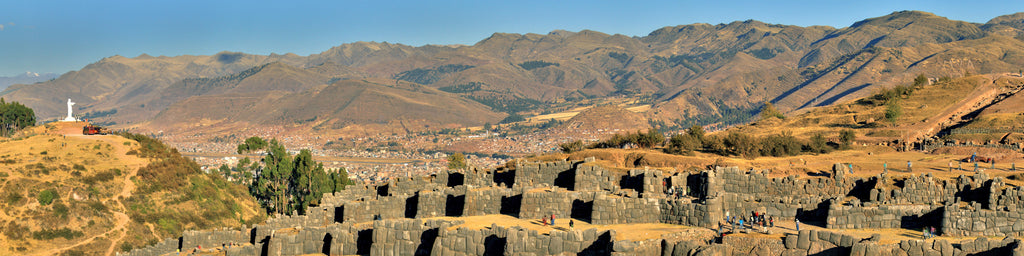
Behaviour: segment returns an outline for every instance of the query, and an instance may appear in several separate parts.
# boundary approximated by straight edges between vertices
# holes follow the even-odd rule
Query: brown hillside
[[[184,230],[251,224],[265,219],[263,211],[241,185],[231,184],[220,177],[203,174],[191,162],[151,140],[137,141],[114,135],[81,136],[82,122],[63,123],[59,122],[25,131],[19,139],[0,139],[0,223],[0,255],[112,255],[116,252],[152,244],[179,234]],[[154,150],[165,150],[157,158],[143,157]],[[153,177],[154,172],[167,176]]]
[[[483,103],[500,112],[535,111],[582,99],[612,99],[623,96],[655,99],[649,117],[670,124],[744,123],[767,100],[786,112],[800,113],[810,108],[846,102],[869,95],[880,88],[906,83],[919,74],[934,78],[1018,71],[1024,64],[1024,44],[1019,15],[998,16],[988,24],[967,23],[916,11],[903,11],[858,22],[846,28],[786,26],[749,20],[716,25],[696,24],[662,28],[640,38],[584,30],[578,32],[556,31],[546,34],[516,34],[496,33],[472,46],[410,46],[386,43],[358,42],[334,47],[321,53],[303,57],[292,54],[264,56],[227,52],[206,56],[108,58],[51,81],[38,84],[11,86],[0,95],[33,107],[42,120],[60,117],[66,97],[76,100],[79,113],[118,112],[94,119],[124,125],[144,124],[161,112],[193,97],[228,93],[272,102],[282,96],[267,92],[282,90],[297,93],[341,79],[381,79],[411,81]],[[230,84],[232,90],[183,90],[179,87],[210,85],[216,79],[243,78]],[[434,123],[449,123],[449,117],[420,116]],[[249,74],[253,68],[276,62],[269,69]],[[230,109],[252,112],[255,108],[243,107]],[[241,113],[236,117],[250,117],[257,113]],[[341,119],[330,122],[355,122]]]
[[[384,84],[395,80],[383,80],[379,81],[350,79],[339,81],[331,85],[322,85],[298,92],[270,91],[247,93],[229,93],[191,97],[169,107],[155,118],[153,124],[155,128],[171,131],[178,129],[189,129],[195,126],[181,126],[176,124],[201,124],[213,121],[225,126],[236,122],[271,125],[296,124],[331,129],[342,129],[351,125],[384,124],[396,121],[409,123],[404,132],[420,130],[428,126],[469,125],[481,125],[487,122],[496,122],[505,116],[491,111],[481,104],[424,86],[410,83]]]
[[[564,122],[559,128],[569,131],[592,131],[603,130],[632,132],[639,129],[645,130],[651,126],[641,114],[633,112],[617,106],[608,105],[606,106],[598,106],[586,109]]]

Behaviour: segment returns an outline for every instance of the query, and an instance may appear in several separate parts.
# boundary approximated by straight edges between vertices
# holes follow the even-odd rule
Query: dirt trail
[[[907,127],[907,130],[912,132],[910,139],[918,141],[938,135],[949,128],[970,122],[979,113],[986,108],[995,105],[1001,101],[1021,91],[1024,87],[1019,87],[1010,89],[1002,88],[995,82],[1003,77],[1007,77],[1007,74],[994,74],[986,76],[986,82],[971,92],[962,100],[948,107],[939,114],[923,123]]]
[[[136,176],[140,168],[148,164],[147,160],[132,156],[126,155],[131,148],[134,142],[128,145],[123,144],[126,140],[122,137],[115,135],[97,135],[89,136],[77,134],[68,134],[67,136],[72,137],[90,139],[105,142],[113,147],[113,155],[117,157],[121,163],[127,164],[124,166],[126,173],[122,181],[121,190],[117,197],[105,200],[104,203],[114,201],[118,207],[112,208],[113,213],[116,219],[114,227],[106,232],[88,238],[71,245],[60,248],[56,248],[47,253],[54,255],[69,249],[88,244],[100,237],[110,237],[110,233],[121,232],[117,238],[111,240],[110,246],[104,255],[114,255],[116,249],[120,241],[122,241],[127,234],[127,228],[131,221],[127,213],[127,207],[117,198],[122,198],[126,199],[132,196],[132,191],[136,188],[135,184],[131,179]]]

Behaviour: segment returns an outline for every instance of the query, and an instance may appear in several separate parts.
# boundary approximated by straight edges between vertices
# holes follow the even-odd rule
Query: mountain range
[[[700,124],[745,122],[767,101],[784,112],[796,113],[869,95],[881,88],[908,83],[919,74],[934,78],[983,73],[1018,72],[1024,65],[1024,13],[1001,16],[983,24],[951,20],[927,12],[903,11],[861,21],[844,28],[768,24],[751,20],[714,25],[694,24],[660,28],[641,38],[586,30],[575,32],[557,30],[544,35],[496,33],[471,46],[411,46],[390,43],[360,42],[345,44],[308,56],[289,54],[256,55],[226,51],[210,56],[108,57],[47,82],[9,86],[0,96],[32,106],[43,121],[63,116],[66,98],[73,98],[83,116],[118,126],[172,130],[185,124],[203,124],[226,127],[242,125],[297,125],[313,129],[365,131],[372,129],[406,132],[443,127],[461,127],[500,122],[509,113],[538,112],[585,100],[635,98],[653,106],[643,116],[667,128]]]
[[[4,90],[9,86],[15,84],[28,84],[45,81],[58,77],[58,74],[51,73],[47,73],[41,74],[33,72],[27,72],[15,76],[7,77],[0,77],[0,91]]]

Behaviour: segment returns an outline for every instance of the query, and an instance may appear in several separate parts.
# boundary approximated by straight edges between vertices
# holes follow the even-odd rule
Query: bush
[[[684,154],[693,151],[697,150],[701,145],[701,141],[695,137],[689,134],[676,134],[671,137],[668,144],[665,149],[665,153],[676,154]]]
[[[84,234],[82,231],[72,230],[66,227],[65,228],[55,229],[43,229],[39,231],[32,232],[32,237],[37,240],[51,240],[57,238],[64,238],[68,240],[83,236]]]
[[[891,123],[895,123],[899,118],[902,114],[902,107],[899,105],[898,100],[893,100],[886,103],[885,119]]]
[[[581,140],[577,140],[575,141],[563,143],[559,145],[561,149],[564,153],[572,153],[582,151],[584,148],[584,144]]]
[[[9,205],[13,205],[18,203],[25,198],[21,195],[21,194],[15,191],[11,191],[11,192],[7,194],[4,198],[5,202]]]
[[[852,144],[856,137],[856,133],[853,130],[847,129],[840,132],[840,141],[843,148],[847,148]]]
[[[40,204],[45,206],[51,204],[57,196],[57,192],[51,189],[48,189],[41,192],[37,195],[37,199]]]
[[[761,110],[760,117],[761,115],[761,120],[765,120],[771,118],[785,119],[785,116],[778,110],[769,102],[765,102],[764,105]]]
[[[53,215],[61,219],[66,219],[69,213],[69,208],[65,205],[59,202],[55,202],[53,205]]]

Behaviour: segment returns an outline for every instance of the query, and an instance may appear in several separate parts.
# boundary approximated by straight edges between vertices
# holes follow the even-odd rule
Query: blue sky
[[[10,76],[28,71],[61,73],[79,69],[102,58],[115,55],[134,57],[144,53],[155,56],[208,55],[223,51],[239,51],[253,54],[292,53],[307,55],[320,52],[341,44],[362,41],[390,42],[416,46],[427,44],[473,44],[495,32],[543,34],[558,29],[573,31],[588,29],[611,34],[642,36],[661,27],[697,23],[715,24],[751,19],[769,23],[804,26],[824,25],[842,28],[860,20],[902,10],[922,10],[956,20],[983,23],[996,16],[1024,11],[1024,4],[1018,0],[971,1],[957,0],[915,1],[832,1],[775,1],[753,0],[727,1],[531,1],[472,1],[452,0],[430,1],[201,1],[179,0],[92,1],[2,0],[0,8],[0,76]]]

